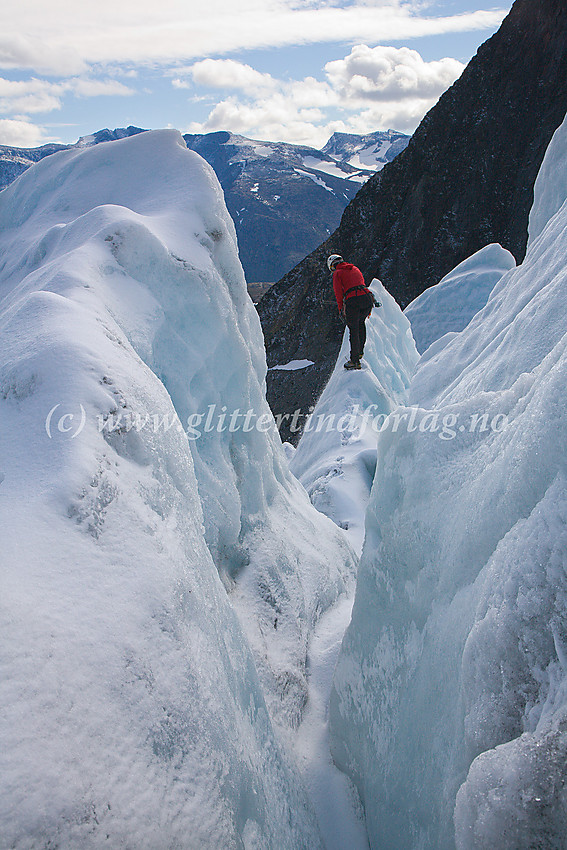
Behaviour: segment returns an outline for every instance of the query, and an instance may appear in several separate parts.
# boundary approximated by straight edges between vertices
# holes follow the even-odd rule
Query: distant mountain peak
[[[382,169],[386,163],[392,161],[407,145],[410,137],[400,132],[390,129],[385,131],[378,131],[363,135],[335,132],[322,149],[322,152],[329,155],[342,164],[347,164],[355,168],[377,171]]]
[[[75,146],[84,147],[109,141],[113,141],[139,134],[147,131],[145,129],[136,127],[130,125],[126,128],[116,128],[113,130],[106,128],[98,131],[91,135],[80,137]]]

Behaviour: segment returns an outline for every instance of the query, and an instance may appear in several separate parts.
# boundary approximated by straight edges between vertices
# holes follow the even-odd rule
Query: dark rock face
[[[461,76],[424,119],[404,151],[363,186],[344,213],[338,231],[266,293],[258,307],[265,334],[269,365],[307,358],[317,365],[296,373],[269,372],[268,398],[275,414],[314,404],[338,356],[342,332],[334,307],[320,302],[332,299],[325,259],[329,253],[339,253],[360,267],[367,280],[378,276],[403,307],[470,255],[490,242],[499,242],[521,261],[526,251],[528,215],[533,199],[533,185],[551,137],[567,111],[567,3],[563,0],[517,0],[498,32],[481,47]],[[282,437],[290,438],[284,427]]]

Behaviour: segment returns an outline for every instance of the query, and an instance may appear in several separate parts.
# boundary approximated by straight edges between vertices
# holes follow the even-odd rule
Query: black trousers
[[[359,361],[363,354],[366,337],[366,331],[365,322],[369,315],[372,309],[372,304],[370,298],[366,293],[345,298],[344,303],[345,315],[346,323],[349,329],[350,343],[350,359],[354,362]]]

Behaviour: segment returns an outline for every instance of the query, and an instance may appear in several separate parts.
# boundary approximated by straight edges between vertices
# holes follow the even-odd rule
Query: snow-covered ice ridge
[[[206,848],[320,848],[318,824],[292,762],[280,741],[301,719],[307,699],[306,657],[310,634],[318,618],[351,584],[356,560],[342,530],[311,507],[306,492],[291,475],[276,430],[213,430],[190,442],[182,429],[101,429],[98,424],[121,414],[158,414],[182,422],[212,405],[269,415],[264,394],[266,367],[261,330],[237,256],[235,232],[214,173],[175,131],[158,131],[103,145],[60,152],[38,163],[0,194],[0,508],[2,516],[2,692],[0,829],[3,845],[18,850],[51,846],[69,850],[130,847],[152,850]],[[55,410],[51,430],[45,420]]]
[[[516,850],[565,848],[567,838],[567,415],[567,338],[565,316],[567,293],[567,119],[553,138],[536,185],[527,256],[522,264],[503,273],[483,306],[460,332],[451,332],[434,341],[418,363],[406,404],[391,415],[416,412],[415,428],[386,429],[379,437],[377,469],[366,519],[366,532],[351,622],[342,645],[330,705],[332,751],[337,764],[350,775],[361,792],[372,850]],[[419,425],[447,415],[455,424],[453,439],[441,440],[437,431]],[[476,414],[486,416],[485,428],[470,430],[465,423]],[[445,290],[430,295],[431,309],[444,306]],[[422,321],[424,308],[414,310]]]

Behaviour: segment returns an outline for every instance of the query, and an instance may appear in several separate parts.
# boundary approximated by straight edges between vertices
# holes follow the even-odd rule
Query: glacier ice
[[[275,429],[221,430],[221,414],[238,408],[268,422],[263,390],[266,368],[259,321],[246,292],[232,225],[214,174],[175,131],[158,131],[100,146],[63,152],[37,164],[0,195],[0,507],[2,514],[3,717],[0,746],[4,787],[0,811],[3,841],[16,850],[54,846],[65,848],[133,847],[140,848],[309,848],[321,846],[315,816],[270,716],[282,727],[299,722],[306,697],[306,646],[316,617],[347,587],[355,562],[343,533],[313,509],[303,488],[291,477]],[[189,426],[213,407],[216,428],[196,439]]]
[[[2,841],[15,850],[116,847],[314,850],[322,845],[318,821],[329,846],[366,846],[364,831],[348,809],[348,787],[328,760],[326,702],[340,634],[349,615],[356,556],[365,537],[352,616],[338,660],[329,710],[333,758],[361,792],[371,846],[383,850],[479,850],[565,847],[567,723],[567,516],[564,394],[566,363],[565,304],[567,122],[555,135],[537,181],[527,258],[517,269],[498,245],[470,258],[404,316],[377,280],[372,286],[385,307],[370,320],[366,370],[346,376],[341,359],[296,450],[281,446],[264,398],[266,366],[258,317],[246,293],[233,228],[214,175],[174,131],[158,131],[108,145],[56,154],[31,169],[0,196],[0,509],[2,520],[2,719],[0,739]],[[454,314],[458,285],[472,288],[468,304]],[[422,350],[433,340],[419,360],[407,323],[410,315]],[[300,776],[310,785],[314,811]]]
[[[529,236],[528,245],[530,245],[540,236],[548,222],[552,220],[564,204],[567,198],[567,170],[565,166],[564,140],[565,128],[562,124],[555,132],[537,177],[534,189],[534,202],[530,213],[528,230]]]
[[[517,265],[511,253],[495,242],[481,249],[461,263],[441,280],[438,284],[427,289],[405,308],[404,313],[411,323],[412,332],[418,351],[423,354],[434,342],[437,350],[449,341],[454,334],[463,330],[475,314],[485,305],[494,286],[506,272]]]
[[[496,846],[510,850],[565,847],[567,812],[565,758],[567,739],[567,657],[566,418],[567,338],[564,316],[567,293],[567,206],[555,191],[567,170],[567,120],[552,140],[536,188],[529,249],[523,264],[506,272],[464,330],[429,348],[418,363],[406,406],[393,413],[414,415],[413,428],[387,429],[379,436],[377,470],[370,499],[352,619],[341,648],[330,705],[331,741],[335,762],[355,781],[363,800],[371,846],[375,850],[487,850]]]
[[[391,411],[406,398],[412,372],[418,357],[407,320],[394,300],[377,279],[370,286],[383,307],[374,309],[368,321],[363,370],[359,372],[346,372],[342,366],[349,354],[348,330],[345,330],[342,348],[334,371],[313,412],[295,451],[290,452],[292,469],[306,488],[314,505],[343,529],[357,553],[362,548],[365,514],[375,469],[377,434]],[[297,759],[316,810],[327,850],[368,850],[367,836],[359,814],[360,803],[352,786],[331,761],[327,717],[332,678],[340,646],[352,609],[353,593],[349,594],[320,618],[309,646],[309,702],[295,741]]]

